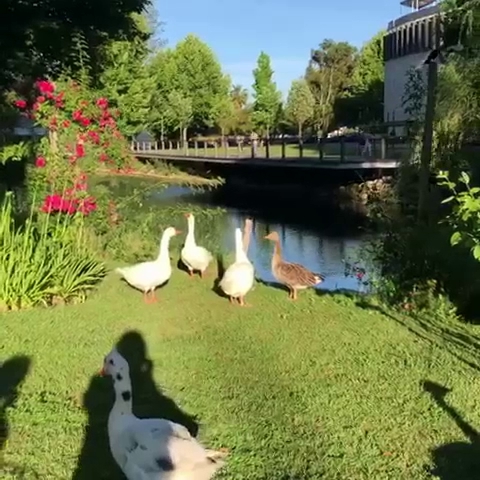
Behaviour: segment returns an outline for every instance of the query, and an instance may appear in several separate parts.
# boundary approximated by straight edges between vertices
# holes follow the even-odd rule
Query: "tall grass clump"
[[[47,306],[62,303],[72,303],[84,301],[88,293],[93,290],[107,272],[104,263],[96,259],[94,253],[90,250],[83,227],[83,220],[79,217],[73,220],[61,215],[35,215],[33,208],[27,220],[20,224],[16,222],[13,210],[13,194],[7,193],[0,209],[0,310],[14,310],[41,305]]]

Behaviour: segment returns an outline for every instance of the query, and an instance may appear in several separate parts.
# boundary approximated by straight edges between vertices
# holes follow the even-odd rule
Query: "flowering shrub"
[[[87,215],[97,209],[97,201],[88,191],[88,176],[99,168],[109,168],[115,171],[128,171],[131,159],[128,143],[117,127],[118,110],[110,110],[108,99],[102,97],[94,98],[93,93],[83,86],[69,79],[61,79],[55,83],[48,80],[38,80],[35,85],[35,100],[18,99],[13,103],[25,115],[34,120],[36,124],[44,128],[48,134],[40,141],[29,184],[30,189],[42,202],[40,208],[44,213],[61,212],[72,215],[76,213]]]

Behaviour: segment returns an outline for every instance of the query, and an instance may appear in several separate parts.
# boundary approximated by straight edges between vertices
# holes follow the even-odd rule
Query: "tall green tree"
[[[152,130],[157,135],[163,140],[165,135],[176,128],[172,123],[168,113],[168,97],[171,92],[175,90],[176,86],[177,66],[173,49],[164,49],[156,52],[150,60],[148,67],[149,76],[153,79],[155,84],[152,97],[152,102],[149,117],[149,123]]]
[[[219,98],[219,99],[215,107],[214,112],[215,124],[219,127],[221,134],[223,145],[225,135],[229,133],[234,129],[235,125],[235,106],[231,97],[229,96],[222,97]]]
[[[213,126],[215,119],[215,109],[221,99],[229,96],[230,79],[224,74],[217,58],[209,46],[194,35],[188,35],[185,39],[179,42],[173,51],[176,72],[176,76],[172,79],[174,88],[191,98],[193,111],[192,127],[198,130]]]
[[[384,72],[383,47],[383,40],[384,32],[380,31],[361,48],[353,70],[352,81],[346,92],[338,98],[335,106],[336,122],[354,126],[375,123],[381,123],[383,119]]]
[[[76,56],[71,53],[76,51],[78,38],[84,39],[87,49],[90,70],[95,77],[103,69],[102,54],[102,47],[111,40],[130,40],[138,35],[137,24],[130,14],[135,13],[140,14],[149,3],[149,0],[118,0],[112,8],[112,0],[85,0],[81,3],[61,0],[39,0],[35,1],[1,0],[0,57],[0,87],[8,88],[20,79],[34,79],[47,75],[55,76],[64,71],[66,67],[73,71],[78,65]]]
[[[356,61],[356,48],[346,42],[336,42],[330,39],[325,39],[320,45],[318,49],[312,51],[310,60],[305,77],[315,97],[315,107],[314,122],[318,131],[325,133],[333,123],[334,117],[334,109],[335,103],[339,97],[343,95],[352,83],[352,77]]]
[[[167,95],[166,102],[166,112],[167,120],[174,128],[174,129],[179,131],[182,145],[185,145],[188,139],[187,135],[187,131],[192,121],[194,115],[192,98],[177,90],[173,90]]]
[[[299,138],[302,138],[303,132],[303,125],[313,118],[315,106],[315,99],[306,80],[304,78],[293,81],[288,95],[285,110],[286,118],[297,127],[298,134]]]
[[[234,109],[234,121],[232,129],[236,134],[242,133],[246,133],[251,130],[252,124],[251,126],[252,112],[250,106],[248,103],[248,91],[240,85],[234,85],[231,90],[230,96]]]
[[[253,70],[254,81],[253,88],[254,92],[253,115],[253,120],[257,127],[263,130],[268,136],[275,125],[275,121],[277,116],[278,107],[281,101],[281,95],[273,79],[274,72],[271,66],[271,62],[270,58],[266,53],[262,51],[259,56],[257,62],[257,67]]]
[[[129,41],[112,41],[104,47],[103,57],[105,64],[99,78],[99,83],[103,92],[110,100],[114,106],[118,107],[122,114],[119,120],[119,127],[125,135],[132,136],[145,129],[150,127],[150,114],[155,86],[155,78],[151,76],[146,62],[149,51],[147,43],[150,33],[146,17],[139,15],[134,15],[140,34],[136,37]]]

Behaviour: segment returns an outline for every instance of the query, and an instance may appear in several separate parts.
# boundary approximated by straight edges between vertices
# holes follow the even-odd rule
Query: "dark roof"
[[[413,8],[423,8],[430,5],[434,4],[437,0],[403,0],[402,2],[401,0],[401,5]]]

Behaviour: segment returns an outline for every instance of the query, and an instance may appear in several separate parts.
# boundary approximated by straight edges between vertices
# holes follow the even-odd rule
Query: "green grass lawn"
[[[212,448],[227,447],[231,452],[227,467],[218,478],[267,480],[334,479],[428,479],[435,458],[440,464],[437,472],[442,480],[478,479],[480,455],[475,427],[480,427],[479,339],[474,328],[447,323],[420,323],[358,306],[354,300],[341,295],[318,295],[313,291],[301,292],[297,303],[288,302],[286,292],[259,283],[247,298],[252,308],[236,308],[211,291],[213,276],[202,281],[175,270],[169,285],[157,292],[159,304],[143,305],[142,296],[113,275],[108,277],[98,293],[85,304],[2,314],[0,352],[5,362],[0,371],[1,407],[5,409],[6,437],[2,442],[4,461],[2,479],[122,479],[111,459],[106,440],[106,418],[113,398],[109,379],[96,376],[105,355],[124,334],[135,329],[140,335],[131,332],[121,341],[133,371],[134,409],[139,416],[165,416],[193,427],[198,423],[200,438]],[[7,392],[12,385],[19,384],[16,402]],[[421,384],[426,380],[440,385],[430,386],[427,393]],[[153,363],[153,381],[145,354]],[[452,389],[443,399],[442,386]],[[142,353],[142,336],[148,351]]]

